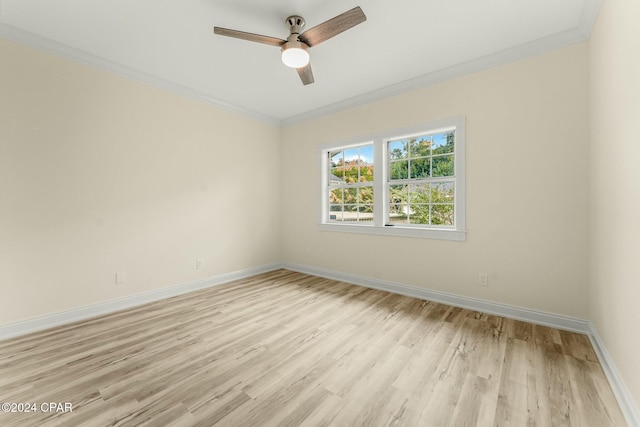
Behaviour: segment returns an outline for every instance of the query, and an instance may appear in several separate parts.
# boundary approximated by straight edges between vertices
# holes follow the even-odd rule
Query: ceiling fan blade
[[[314,83],[314,79],[310,63],[305,66],[300,68],[295,69],[298,73],[302,82],[305,86]]]
[[[348,11],[316,26],[300,34],[299,40],[305,43],[310,47],[317,45],[367,20],[366,17],[361,8],[360,7],[356,7]]]
[[[287,41],[282,39],[251,33],[218,27],[214,27],[214,33],[218,35],[226,36],[261,43],[279,47]]]

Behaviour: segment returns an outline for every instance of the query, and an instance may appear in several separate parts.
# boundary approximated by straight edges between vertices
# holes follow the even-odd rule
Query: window
[[[389,167],[387,189],[389,200],[387,215],[389,224],[415,224],[437,226],[454,226],[455,198],[454,152],[455,144],[455,130],[447,130],[441,132],[389,141],[385,144]]]
[[[348,143],[326,145],[322,150],[322,208],[320,229],[326,230],[461,240],[465,240],[464,129],[464,118],[458,118],[382,134]]]
[[[329,214],[328,221],[333,222],[344,222],[373,223],[373,192],[374,170],[373,160],[374,150],[373,144],[367,144],[362,146],[336,150],[328,153],[329,162],[328,191]]]

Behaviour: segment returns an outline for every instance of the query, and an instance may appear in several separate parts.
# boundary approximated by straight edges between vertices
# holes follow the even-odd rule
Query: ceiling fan
[[[297,15],[289,16],[285,21],[285,25],[289,28],[290,34],[286,40],[252,33],[218,27],[214,27],[214,34],[247,40],[270,45],[280,47],[284,64],[296,69],[304,85],[315,83],[310,63],[309,48],[317,45],[365,21],[366,17],[360,7],[356,7],[301,33],[305,25],[305,19]]]

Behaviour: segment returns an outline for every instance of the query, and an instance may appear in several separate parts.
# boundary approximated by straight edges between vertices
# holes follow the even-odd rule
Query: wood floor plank
[[[0,402],[70,402],[73,412],[0,413],[1,426],[325,426],[329,427],[366,426],[563,426],[618,427],[626,424],[592,346],[586,336],[284,270],[279,270],[88,320],[0,342]]]

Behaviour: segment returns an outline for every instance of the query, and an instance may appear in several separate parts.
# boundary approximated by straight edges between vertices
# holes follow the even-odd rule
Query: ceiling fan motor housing
[[[299,35],[303,29],[305,25],[305,21],[303,17],[297,15],[293,15],[288,17],[285,21],[285,25],[289,28],[290,34],[294,34]]]
[[[285,43],[281,46],[282,58],[283,62],[288,66],[294,68],[300,68],[306,66],[309,62],[309,47],[306,43],[299,41],[299,35],[304,27],[305,25],[305,19],[297,15],[292,15],[286,19],[285,24],[290,28],[290,34]]]

